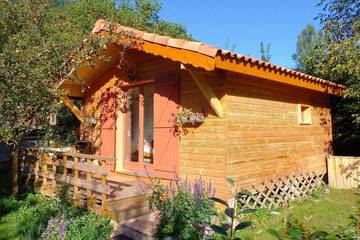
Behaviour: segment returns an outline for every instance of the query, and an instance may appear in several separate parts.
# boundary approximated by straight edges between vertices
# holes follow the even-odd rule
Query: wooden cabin
[[[111,42],[103,54],[111,57],[111,61],[99,62],[94,67],[82,66],[76,73],[76,78],[83,78],[83,83],[72,81],[63,82],[60,87],[67,90],[67,96],[62,98],[82,123],[81,138],[91,142],[93,154],[114,158],[116,162],[107,164],[113,175],[127,175],[154,176],[165,179],[173,179],[175,175],[194,179],[200,176],[213,184],[217,195],[224,198],[229,197],[225,178],[230,176],[237,180],[242,187],[249,188],[270,180],[292,175],[326,171],[326,156],[331,152],[332,134],[332,125],[329,100],[330,95],[341,95],[345,87],[340,85],[273,64],[197,42],[177,39],[136,30],[118,25],[111,31],[119,32],[124,31],[131,32],[138,43],[125,48],[121,39]],[[103,20],[98,20],[93,31],[95,35],[109,35],[109,23]],[[81,109],[77,108],[71,100],[81,99]]]

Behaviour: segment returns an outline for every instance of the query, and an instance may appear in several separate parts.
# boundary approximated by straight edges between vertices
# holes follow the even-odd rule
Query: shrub
[[[110,219],[98,216],[92,212],[88,212],[90,213],[80,216],[76,217],[71,220],[71,224],[69,225],[65,239],[68,240],[103,240],[108,239],[112,231],[112,226],[110,222]]]
[[[5,215],[17,209],[18,207],[18,202],[15,198],[11,197],[2,197],[4,198],[0,198],[0,217]]]
[[[213,202],[208,198],[208,194],[211,192],[211,185],[206,186],[205,182],[199,178],[191,188],[188,181],[183,182],[179,181],[175,181],[168,187],[161,184],[159,180],[154,180],[153,194],[148,198],[150,209],[157,209],[160,213],[160,221],[157,227],[156,235],[159,239],[163,239],[169,236],[178,239],[201,239],[202,235],[201,226],[208,225],[210,224],[211,218],[215,213]]]
[[[18,216],[18,220],[16,228],[17,233],[24,239],[35,239],[40,237],[42,233],[46,228],[49,219],[56,214],[58,208],[58,204],[54,201],[48,199],[40,195],[30,194],[26,199],[20,202],[20,207],[18,211],[14,213]]]
[[[232,190],[233,202],[232,206],[229,205],[228,202],[218,198],[210,198],[214,201],[221,204],[225,207],[224,212],[220,214],[219,219],[219,224],[212,224],[211,227],[220,239],[226,239],[230,240],[239,239],[236,235],[241,231],[251,226],[253,222],[249,221],[244,221],[243,218],[245,215],[256,212],[255,210],[247,208],[242,208],[241,200],[246,199],[247,196],[251,195],[251,193],[245,190],[241,190],[232,178],[228,178],[226,179]]]

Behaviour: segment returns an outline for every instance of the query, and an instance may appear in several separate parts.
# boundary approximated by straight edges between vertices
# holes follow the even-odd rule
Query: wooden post
[[[105,193],[102,193],[101,197],[101,201],[102,211],[105,211],[107,208],[107,197]],[[105,184],[106,186],[106,175],[101,175],[101,180],[102,184]],[[106,166],[106,161],[102,160],[100,160],[100,164],[98,165],[102,166]]]
[[[63,175],[66,179],[67,173],[67,169],[64,165],[63,167]],[[63,159],[64,163],[65,164],[67,160],[67,155],[63,155]]]
[[[54,176],[54,179],[52,181],[52,196],[55,197],[56,197],[57,193],[57,185],[56,180],[57,170],[57,166],[55,164],[56,159],[56,155],[52,157],[52,172]]]
[[[37,153],[37,159],[35,163],[34,173],[35,173],[34,181],[34,185],[35,191],[37,187],[39,182],[39,171],[40,167],[39,166],[40,162],[39,164],[40,158],[39,160],[39,156]]]
[[[42,169],[43,178],[43,182],[41,190],[41,192],[43,195],[47,195],[47,165],[46,160],[47,156],[44,156],[43,160],[44,160],[42,164],[43,164]]]
[[[92,201],[93,201],[92,197],[92,193],[90,189],[87,189],[88,209],[91,209],[92,207]],[[86,172],[86,181],[87,179],[90,183],[92,179],[92,174],[90,172]],[[91,164],[91,159],[86,159],[86,163],[89,164]]]
[[[80,200],[79,198],[78,200],[78,187],[76,186],[73,187],[74,191],[73,189],[74,193],[74,197],[75,201]],[[74,178],[78,178],[79,173],[77,169],[72,170],[74,171]],[[74,164],[78,164],[79,160],[78,157],[74,157]]]

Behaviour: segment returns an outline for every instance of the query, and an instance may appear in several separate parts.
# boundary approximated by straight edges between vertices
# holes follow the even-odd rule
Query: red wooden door
[[[101,142],[100,155],[102,156],[115,158],[115,149],[116,127],[116,112],[117,106],[116,91],[113,87],[112,89],[106,89],[102,91],[101,98],[101,118],[100,122],[101,128]],[[110,171],[115,171],[115,162],[107,162],[107,165]]]
[[[173,178],[178,171],[179,163],[179,137],[174,134],[173,131],[171,121],[172,114],[176,113],[179,102],[179,79],[177,74],[166,74],[155,79],[154,88],[155,86],[154,103],[154,169],[159,177],[169,178]]]

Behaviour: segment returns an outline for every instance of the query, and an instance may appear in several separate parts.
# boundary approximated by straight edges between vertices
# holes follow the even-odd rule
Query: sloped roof
[[[307,83],[312,83],[327,89],[325,92],[336,94],[340,94],[346,87],[342,85],[338,84],[291,69],[260,60],[255,58],[218,48],[201,42],[178,39],[146,32],[116,24],[112,31],[119,33],[122,32],[130,32],[136,38],[146,42],[155,44],[170,48],[183,50],[205,56],[214,61],[214,62],[203,67],[207,70],[223,69],[230,71],[238,72],[236,65],[242,64],[257,68],[260,71],[264,71],[278,75],[282,75],[299,81],[303,81]],[[109,31],[110,25],[106,20],[98,19],[93,30],[93,34]],[[181,62],[185,64],[191,64],[198,68],[203,66],[193,62],[197,60],[190,61],[189,57],[183,58],[180,56],[175,56],[173,60]],[[217,64],[217,61],[225,61],[225,60],[231,64],[226,67],[221,67],[225,64]],[[289,80],[288,84],[291,84],[290,78]]]

